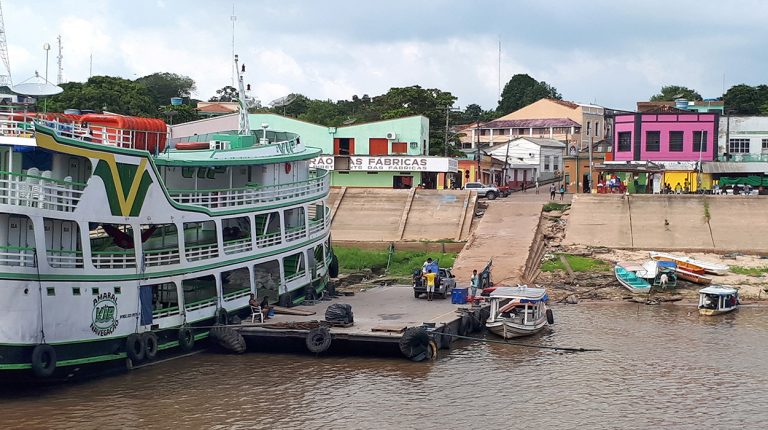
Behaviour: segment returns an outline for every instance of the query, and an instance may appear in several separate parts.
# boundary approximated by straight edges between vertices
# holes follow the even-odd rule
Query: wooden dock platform
[[[249,347],[280,339],[297,343],[304,342],[308,350],[315,353],[331,350],[344,351],[364,351],[375,345],[397,351],[412,360],[419,361],[436,356],[436,349],[447,349],[455,339],[452,335],[466,335],[480,329],[488,314],[488,306],[455,305],[451,303],[451,297],[429,301],[424,298],[416,299],[410,286],[380,286],[359,291],[353,296],[340,296],[328,301],[319,301],[312,305],[302,305],[291,309],[314,312],[314,315],[276,315],[262,323],[251,323],[249,318],[236,325],[229,326],[243,336]],[[354,317],[354,324],[346,327],[333,326],[324,321],[326,309],[334,303],[350,304]]]

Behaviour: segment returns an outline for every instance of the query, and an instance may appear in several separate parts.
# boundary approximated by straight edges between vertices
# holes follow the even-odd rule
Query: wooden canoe
[[[683,269],[678,266],[676,270],[676,274],[678,278],[693,282],[698,284],[707,285],[711,284],[712,279],[706,276],[688,271],[688,270]]]

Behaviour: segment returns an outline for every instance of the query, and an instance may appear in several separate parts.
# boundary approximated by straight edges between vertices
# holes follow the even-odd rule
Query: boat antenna
[[[250,135],[250,128],[248,114],[248,107],[246,101],[246,96],[241,71],[245,73],[245,65],[243,65],[241,70],[238,63],[238,55],[235,53],[234,58],[235,69],[237,74],[238,93],[238,100],[240,108],[239,115],[239,135]]]
[[[62,52],[63,48],[61,35],[58,35],[57,39],[58,41],[58,57],[57,55],[58,66],[57,85],[61,85],[63,81],[63,68],[62,63],[63,57]]]
[[[12,80],[9,62],[8,49],[7,50],[6,34],[3,15],[2,10],[2,5],[0,5],[0,58],[4,64],[7,74],[3,74],[0,70],[0,85],[5,85],[10,87],[12,84]]]
[[[232,8],[232,14],[230,17],[232,24],[232,47],[231,45],[232,53],[232,57],[235,58],[235,23],[237,18],[235,14],[235,6],[233,1]],[[235,76],[237,65],[233,63],[233,68],[231,78],[231,86],[234,87],[235,85]]]

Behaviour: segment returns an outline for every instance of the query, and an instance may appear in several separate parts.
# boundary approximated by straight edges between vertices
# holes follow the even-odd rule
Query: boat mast
[[[245,65],[242,66],[242,71],[238,63],[238,55],[234,55],[235,69],[237,74],[238,92],[239,90],[238,101],[240,106],[239,115],[239,135],[250,135],[250,128],[248,114],[248,107],[246,101],[246,96],[241,71],[245,73]]]

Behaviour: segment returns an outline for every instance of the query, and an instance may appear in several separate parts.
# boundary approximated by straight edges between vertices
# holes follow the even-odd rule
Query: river
[[[556,324],[549,333],[524,341],[536,345],[600,348],[599,352],[570,353],[462,340],[433,363],[413,363],[397,357],[315,357],[304,354],[246,354],[238,356],[204,353],[123,374],[72,384],[34,388],[0,395],[0,428],[138,428],[163,428],[380,429],[454,429],[477,428],[570,429],[699,428],[734,429],[762,429],[768,422],[768,410],[763,402],[768,392],[768,307],[743,307],[735,313],[718,317],[698,317],[695,307],[679,305],[650,306],[634,304],[594,303],[554,307]]]

